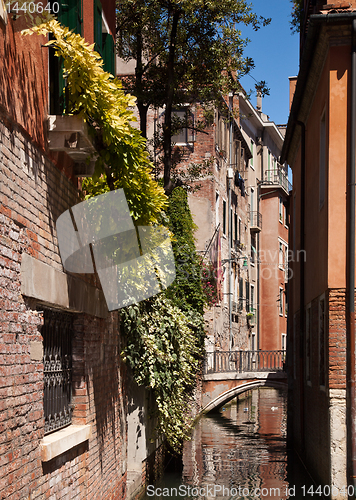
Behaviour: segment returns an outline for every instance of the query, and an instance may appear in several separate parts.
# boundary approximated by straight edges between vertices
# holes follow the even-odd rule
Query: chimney
[[[262,112],[262,96],[261,92],[257,90],[257,97],[256,110],[260,112]]]
[[[293,100],[294,95],[297,82],[297,78],[296,76],[294,77],[289,77],[289,109],[290,111]]]

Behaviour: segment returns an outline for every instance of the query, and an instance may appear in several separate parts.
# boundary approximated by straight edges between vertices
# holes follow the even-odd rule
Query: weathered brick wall
[[[44,434],[43,393],[43,360],[32,352],[35,346],[42,342],[41,329],[42,317],[36,310],[38,301],[21,296],[21,254],[26,253],[58,270],[62,269],[56,238],[55,221],[60,214],[78,200],[75,185],[48,160],[41,151],[35,148],[23,132],[0,115],[0,381],[0,497],[11,500],[28,498],[33,500],[49,498],[108,500],[125,497],[126,475],[126,396],[123,390],[125,374],[119,360],[120,340],[115,316],[102,319],[83,314],[75,314],[75,332],[73,342],[73,423],[90,423],[92,436],[89,440],[48,462],[42,462],[40,444]]]
[[[341,289],[329,291],[329,368],[328,372],[330,389],[346,389],[346,316],[345,305],[346,299],[345,294],[345,290]]]

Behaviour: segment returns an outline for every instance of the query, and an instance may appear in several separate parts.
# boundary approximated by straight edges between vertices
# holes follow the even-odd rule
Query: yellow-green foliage
[[[66,112],[82,115],[92,128],[99,154],[94,176],[85,180],[83,186],[89,197],[114,189],[123,188],[133,217],[137,224],[143,225],[157,222],[157,216],[166,205],[166,197],[163,190],[152,178],[151,173],[153,167],[148,157],[145,140],[140,133],[131,123],[135,118],[131,108],[135,103],[135,98],[123,92],[120,82],[102,69],[103,62],[99,54],[94,51],[94,44],[90,45],[79,35],[72,32],[54,19],[25,31],[22,34],[31,34],[35,32],[41,35],[53,34],[53,39],[46,44],[53,46],[58,57],[62,57],[69,93],[69,108]]]

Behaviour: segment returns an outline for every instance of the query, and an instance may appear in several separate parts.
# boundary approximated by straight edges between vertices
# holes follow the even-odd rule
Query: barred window
[[[71,422],[72,410],[71,400],[72,396],[72,346],[73,324],[73,315],[45,308],[42,308],[44,316],[44,322],[41,333],[42,333],[44,346],[44,403],[45,425],[45,435],[69,425]]]

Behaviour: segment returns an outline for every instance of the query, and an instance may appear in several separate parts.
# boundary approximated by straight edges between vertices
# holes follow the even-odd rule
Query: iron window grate
[[[72,411],[71,399],[72,397],[72,350],[73,318],[71,314],[61,312],[45,308],[42,308],[44,316],[44,322],[41,333],[42,333],[44,346],[44,356],[43,360],[44,368],[44,404],[45,426],[45,435],[67,426],[71,423]]]

